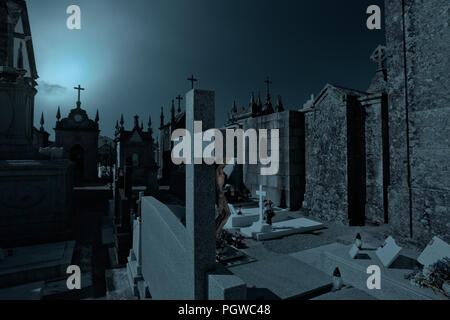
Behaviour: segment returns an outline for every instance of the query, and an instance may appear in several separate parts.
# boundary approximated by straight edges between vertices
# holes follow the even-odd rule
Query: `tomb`
[[[69,161],[50,157],[39,153],[33,145],[33,128],[34,102],[38,76],[36,68],[26,2],[6,1],[0,11],[0,130],[0,247],[21,246],[51,241],[67,239],[71,231],[71,170]]]

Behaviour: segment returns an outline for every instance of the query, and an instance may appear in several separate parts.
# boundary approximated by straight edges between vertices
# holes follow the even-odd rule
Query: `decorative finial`
[[[150,135],[151,137],[153,132],[152,127],[152,123],[151,116],[149,116],[148,125],[148,131]]]
[[[134,128],[139,128],[139,117],[140,116],[136,115],[134,117],[135,122],[134,120]]]
[[[277,112],[282,112],[284,111],[283,102],[282,104],[282,99],[281,95],[279,95],[277,100],[276,109]]]
[[[191,77],[187,79],[187,80],[191,82],[191,89],[194,89],[194,83],[198,81],[199,80],[195,78],[194,75],[191,75]]]
[[[175,122],[175,108],[174,101],[172,98],[171,113],[171,123],[174,124]]]
[[[164,125],[164,111],[163,107],[161,107],[161,111],[160,118],[161,122],[160,120],[160,127],[162,128]]]
[[[77,108],[80,108],[81,104],[80,95],[81,95],[81,91],[84,91],[85,89],[86,88],[82,88],[79,84],[78,87],[74,87],[74,89],[78,91],[78,97],[77,104]]]
[[[58,123],[59,122],[61,118],[60,106],[58,106],[56,117]]]
[[[386,47],[381,45],[379,45],[374,51],[371,56],[370,59],[374,62],[378,64],[378,66],[379,70],[385,69],[384,68],[384,63],[386,60],[387,59],[386,54]]]
[[[124,118],[123,114],[121,114],[120,125],[121,129],[125,128],[124,127]]]
[[[237,109],[236,102],[235,100],[233,103],[233,113],[237,113]]]

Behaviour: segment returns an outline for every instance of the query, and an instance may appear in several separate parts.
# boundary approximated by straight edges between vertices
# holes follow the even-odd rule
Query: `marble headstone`
[[[377,256],[385,267],[389,268],[392,264],[397,258],[402,248],[397,245],[394,239],[390,236],[389,236],[381,247],[376,250],[376,254]]]

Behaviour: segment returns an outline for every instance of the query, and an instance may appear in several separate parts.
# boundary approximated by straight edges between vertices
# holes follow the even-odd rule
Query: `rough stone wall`
[[[390,169],[391,173],[389,193],[389,213],[391,226],[397,234],[406,238],[413,236],[413,240],[424,246],[435,234],[450,242],[450,125],[450,106],[449,102],[450,82],[449,75],[450,65],[449,61],[450,39],[449,18],[450,2],[438,0],[419,0],[415,1],[387,0],[385,4],[386,14],[386,35],[388,55],[387,67],[388,72],[390,143]]]
[[[279,171],[277,175],[267,176],[260,175],[261,164],[253,165],[246,164],[243,168],[244,184],[251,191],[252,196],[256,196],[256,191],[261,183],[267,193],[267,198],[273,201],[276,206],[287,207],[293,210],[300,208],[303,200],[304,188],[304,119],[302,113],[295,111],[285,111],[259,117],[246,119],[243,125],[243,130],[253,129],[257,130],[262,129],[268,129],[268,154],[271,155],[271,138],[270,129],[279,129]],[[246,146],[246,154],[248,154],[248,146]]]
[[[344,223],[348,223],[347,155],[347,123],[346,106],[340,93],[332,89],[314,106],[313,110],[305,113],[305,146],[306,180],[305,207],[310,210],[310,214],[319,218]]]

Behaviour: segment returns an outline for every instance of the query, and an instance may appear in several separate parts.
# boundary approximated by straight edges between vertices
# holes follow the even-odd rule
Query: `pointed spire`
[[[134,117],[134,128],[136,128],[134,129],[139,128],[139,117],[140,116],[136,115]]]
[[[233,103],[233,110],[232,108],[233,112],[233,113],[237,113],[237,109],[236,102],[235,100]]]
[[[58,123],[59,122],[61,118],[60,106],[58,106],[56,117]]]
[[[44,131],[44,115],[42,111],[40,122],[41,128],[40,126],[40,131]]]
[[[252,112],[252,116],[254,117],[258,115],[259,112],[257,103],[255,101],[255,97],[254,92],[251,92],[250,107]]]
[[[257,105],[257,110],[258,112],[262,112],[262,101],[260,93],[258,93],[258,97],[256,105]]]
[[[95,122],[98,123],[99,121],[99,112],[97,108],[95,119]]]
[[[175,122],[175,108],[174,101],[172,98],[171,114],[171,123],[174,124]]]
[[[121,114],[120,117],[120,128],[123,129],[123,125],[125,124],[125,121],[123,121],[123,114]]]
[[[115,128],[117,132],[119,129],[119,124],[118,120],[116,120],[116,123]]]
[[[282,112],[284,111],[283,102],[282,104],[282,99],[281,95],[279,95],[277,100],[276,109],[277,112]]]
[[[164,111],[163,107],[161,107],[160,122],[160,128],[164,127]]]
[[[150,135],[151,137],[153,133],[152,127],[152,123],[151,116],[149,116],[148,125],[148,131]]]

